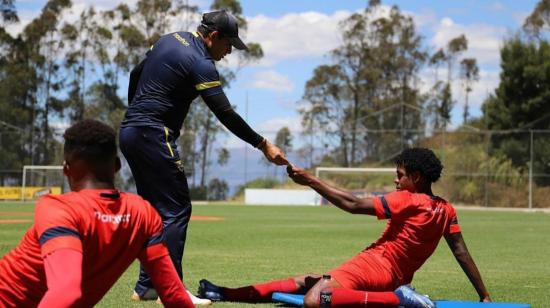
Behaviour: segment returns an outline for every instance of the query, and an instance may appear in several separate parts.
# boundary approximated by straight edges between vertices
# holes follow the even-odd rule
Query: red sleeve
[[[377,197],[376,196],[373,200],[376,216],[380,219],[385,219],[398,218],[404,211],[408,206],[412,204],[412,193],[405,191],[398,191],[390,193]]]
[[[147,258],[140,259],[145,270],[149,275],[157,292],[161,298],[162,304],[166,307],[195,307],[185,289],[185,287],[182,282],[176,271],[172,261],[168,255],[167,248],[163,245],[154,245],[162,248],[167,252],[162,257],[153,259]]]
[[[81,286],[82,282],[82,261],[83,257],[82,253],[71,249],[58,249],[44,257],[44,265],[48,289],[38,306],[39,308],[56,307],[73,307],[77,306],[82,294]]]
[[[147,201],[143,200],[147,204],[143,205],[147,208],[147,225],[144,227],[148,235],[149,235],[142,251],[139,256],[140,260],[144,259],[152,260],[163,256],[169,254],[164,244],[165,241],[163,224],[159,214]]]
[[[448,224],[445,229],[444,234],[445,235],[462,232],[461,231],[461,229],[459,223],[458,225],[458,220],[457,215],[455,209],[451,206],[449,206],[449,220]]]
[[[163,241],[155,244],[150,245],[146,246],[146,248],[141,251],[138,257],[141,260],[152,260],[160,258],[164,256],[169,255],[169,253]]]
[[[42,198],[37,202],[37,206],[35,210],[35,225],[41,247],[42,257],[58,249],[65,248],[69,248],[77,251],[82,252],[81,235],[79,231],[80,222],[75,213],[75,209],[70,209],[68,205],[54,196],[47,196]]]

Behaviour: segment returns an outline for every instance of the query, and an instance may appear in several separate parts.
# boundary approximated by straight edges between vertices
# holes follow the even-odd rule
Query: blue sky
[[[226,92],[239,113],[249,121],[252,126],[268,135],[283,126],[288,126],[294,131],[299,131],[299,115],[296,109],[297,103],[302,97],[305,83],[312,75],[313,70],[316,66],[330,62],[327,52],[338,46],[340,41],[338,22],[353,12],[363,9],[368,1],[345,0],[341,1],[298,0],[290,1],[274,1],[244,0],[240,3],[249,22],[248,32],[244,33],[246,40],[261,43],[266,56],[259,62],[241,69],[236,80]],[[481,102],[498,85],[499,63],[499,47],[503,39],[518,29],[526,16],[531,12],[537,1],[533,0],[479,1],[472,0],[452,1],[405,0],[401,1],[382,1],[383,6],[397,5],[405,12],[413,16],[428,48],[434,50],[445,45],[449,40],[463,33],[469,40],[469,50],[464,56],[477,58],[481,71],[481,78],[470,97],[472,104],[471,113],[479,116]],[[18,0],[16,4],[22,19],[20,27],[37,14],[46,1],[42,0]],[[92,5],[98,8],[110,8],[123,1],[113,0],[73,0],[75,10]],[[454,93],[458,102],[453,111],[453,122],[458,125],[461,121],[463,97],[457,80]],[[189,1],[198,5],[202,11],[208,11],[209,0]],[[241,141],[229,137],[228,145],[242,146]],[[236,57],[229,56],[229,61],[219,65],[234,65]],[[425,87],[429,87],[429,70],[424,73],[426,81]],[[125,1],[130,5],[137,0]],[[248,96],[248,110],[246,102]]]

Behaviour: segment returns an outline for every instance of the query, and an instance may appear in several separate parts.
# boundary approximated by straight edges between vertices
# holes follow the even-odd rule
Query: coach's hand
[[[266,158],[271,162],[277,165],[286,165],[289,163],[284,153],[280,148],[275,145],[264,139],[260,144],[258,147],[263,153]]]

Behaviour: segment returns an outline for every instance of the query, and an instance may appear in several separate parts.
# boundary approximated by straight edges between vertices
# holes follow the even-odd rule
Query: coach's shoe
[[[143,296],[140,296],[138,293],[134,291],[131,297],[131,299],[136,301],[151,300],[156,300],[158,297],[158,295],[155,289],[148,289]]]
[[[205,279],[203,279],[199,281],[199,285],[198,294],[200,297],[208,299],[214,301],[223,301],[224,299],[221,287],[217,286]]]
[[[399,307],[412,308],[432,308],[436,307],[435,303],[426,296],[422,295],[417,292],[409,285],[404,285],[399,287],[394,291],[400,301]]]

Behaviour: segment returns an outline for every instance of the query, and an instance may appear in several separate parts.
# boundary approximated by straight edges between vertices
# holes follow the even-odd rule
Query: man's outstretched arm
[[[458,232],[445,236],[447,243],[457,261],[478,293],[481,302],[490,302],[491,300],[490,296],[484,284],[479,271],[476,265],[467,248],[461,233],[462,232]]]
[[[308,186],[313,189],[333,204],[343,210],[353,214],[359,214],[376,215],[372,198],[359,198],[348,192],[329,185],[316,177],[306,172],[304,169],[296,167],[292,165],[287,165],[287,174],[293,179],[293,181],[301,185]]]

